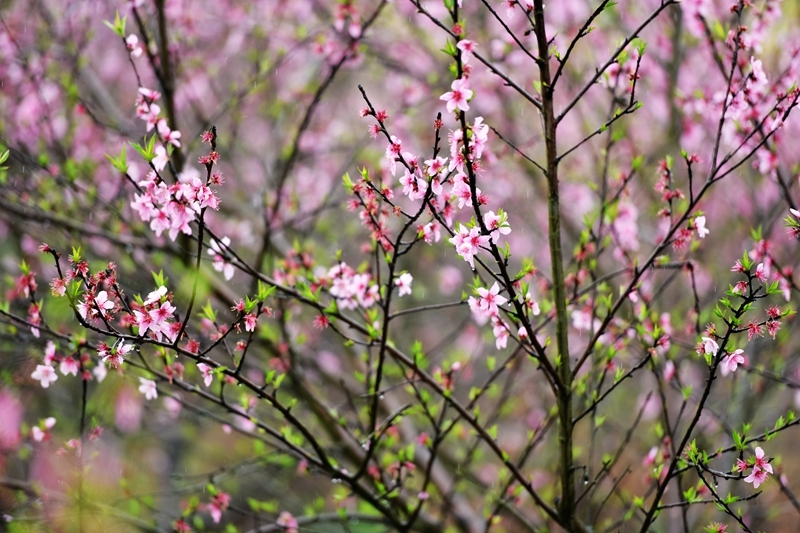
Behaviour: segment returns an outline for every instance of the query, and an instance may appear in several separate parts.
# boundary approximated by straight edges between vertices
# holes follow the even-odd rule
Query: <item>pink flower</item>
[[[766,325],[768,332],[774,340],[779,329],[781,325],[781,322],[777,320],[769,320]]]
[[[282,527],[288,533],[297,533],[299,526],[298,521],[294,518],[292,514],[287,511],[282,511],[279,516],[276,522],[277,525]]]
[[[764,450],[760,447],[756,447],[755,452],[755,457],[751,458],[753,461],[753,472],[747,477],[743,481],[754,484],[754,488],[758,488],[760,484],[763,484],[767,478],[767,474],[773,474],[773,468],[764,457],[765,457]]]
[[[174,530],[178,533],[191,533],[192,530],[190,525],[182,518],[180,518],[173,522],[172,526]]]
[[[505,304],[508,300],[503,296],[499,294],[500,288],[497,282],[495,282],[490,290],[482,287],[477,289],[477,291],[481,298],[479,301],[479,309],[483,312],[490,315],[496,315],[498,312],[498,306]]]
[[[254,313],[249,313],[244,317],[245,325],[245,329],[250,332],[254,331],[256,326],[257,321],[257,317]]]
[[[446,107],[448,112],[453,112],[456,108],[467,112],[469,109],[468,100],[474,95],[473,91],[469,89],[468,80],[460,78],[453,81],[451,85],[452,90],[440,96],[440,100],[447,101]]]
[[[729,373],[734,372],[737,370],[738,365],[745,363],[745,359],[743,355],[743,350],[738,349],[724,357],[721,363],[721,372],[724,377]]]
[[[427,160],[424,162],[427,168],[426,172],[428,176],[433,177],[437,176],[445,167],[447,163],[447,158],[437,157],[438,158]]]
[[[228,508],[230,501],[230,496],[225,493],[220,493],[213,497],[213,498],[207,507],[214,523],[220,523],[222,512]]]
[[[61,373],[65,376],[71,374],[74,376],[77,376],[79,369],[79,364],[74,358],[70,357],[65,357],[61,362],[59,369]]]
[[[39,338],[40,334],[38,327],[41,321],[40,310],[39,304],[33,303],[29,306],[28,321],[31,325],[31,331],[34,337]]]
[[[461,57],[464,64],[468,63],[470,56],[475,53],[477,45],[473,41],[464,39],[457,43],[457,48],[462,51]]]
[[[165,286],[161,286],[155,291],[149,293],[147,298],[144,302],[145,305],[149,305],[153,303],[159,302],[161,298],[167,294],[167,289]]]
[[[466,205],[471,205],[471,201],[472,195],[470,187],[466,180],[466,176],[459,174],[454,179],[453,186],[450,193],[458,199],[458,208],[461,209]],[[480,195],[480,189],[476,189],[477,194]]]
[[[49,366],[52,366],[54,362],[56,354],[56,346],[52,340],[48,340],[45,351],[44,358],[44,363]]]
[[[98,364],[93,368],[92,373],[99,384],[103,381],[107,375],[108,372],[106,366],[103,364]]]
[[[759,468],[773,475],[773,470],[771,466],[768,461],[764,459],[764,450],[760,447],[756,447],[755,452],[755,461],[754,466]]]
[[[407,195],[412,200],[419,200],[424,199],[428,184],[424,179],[420,179],[416,175],[409,173],[407,169],[406,170],[404,176],[400,178],[400,181],[403,186],[403,194]]]
[[[108,296],[107,291],[100,291],[97,295],[95,299],[95,303],[100,309],[102,316],[107,317],[107,312],[114,308],[114,304],[113,301],[108,300]]]
[[[210,247],[207,252],[210,255],[214,257],[213,262],[213,267],[216,271],[221,272],[226,280],[230,280],[234,274],[234,267],[231,263],[227,262],[222,254],[225,249],[229,246],[231,240],[227,237],[223,237],[219,242],[212,240],[210,244]]]
[[[202,374],[205,386],[209,387],[213,381],[213,375],[212,368],[207,365],[203,363],[200,363],[197,365]]]
[[[490,237],[493,243],[498,244],[501,235],[507,235],[512,231],[507,221],[507,214],[501,210],[497,216],[493,211],[487,212],[484,216],[484,223],[490,233]]]
[[[162,119],[157,122],[157,128],[159,133],[162,137],[165,143],[169,143],[177,147],[182,146],[179,140],[181,137],[181,132],[176,130],[171,130],[167,124],[166,120]]]
[[[407,294],[410,295],[412,291],[411,290],[411,285],[413,278],[411,274],[406,272],[402,274],[395,280],[395,285],[399,288],[398,296],[401,297]]]
[[[131,33],[125,40],[126,46],[130,53],[131,57],[136,58],[140,57],[142,54],[142,49],[139,45],[139,40],[137,35]]]
[[[462,224],[459,224],[459,229],[455,236],[448,240],[456,246],[457,253],[465,259],[474,270],[474,256],[480,251],[480,247],[488,246],[489,242],[489,236],[480,235],[480,229],[476,227],[469,229]]]
[[[389,169],[393,176],[396,174],[397,159],[401,151],[402,142],[394,136],[390,136],[390,143],[386,149],[385,156]]]
[[[755,277],[761,282],[763,283],[767,282],[768,272],[764,264],[765,263],[759,263],[756,269]]]
[[[56,419],[53,417],[49,417],[42,422],[41,421],[39,426],[34,426],[31,431],[33,440],[37,442],[41,442],[44,440],[49,440],[50,436],[49,431],[56,423]]]
[[[168,320],[172,318],[173,314],[176,309],[169,301],[165,301],[158,307],[148,312],[149,313],[154,323],[159,329],[163,329],[163,324]],[[152,325],[150,329],[154,329]]]
[[[153,165],[158,172],[162,171],[166,166],[169,160],[166,150],[163,146],[160,145],[155,147],[155,156],[152,161]]]
[[[508,328],[503,321],[496,316],[492,316],[493,328],[493,333],[496,339],[496,350],[505,349],[507,346],[507,341],[510,335]]]
[[[62,278],[54,278],[50,284],[51,289],[51,293],[55,296],[61,297],[65,296],[66,290],[66,281]]]
[[[171,220],[171,224],[169,230],[169,237],[174,242],[179,232],[189,235],[193,234],[190,225],[195,217],[195,211],[186,204],[172,201],[165,208]]]
[[[158,397],[157,388],[155,381],[140,377],[139,379],[141,384],[138,389],[140,393],[144,394],[146,399],[149,400],[155,399]]]
[[[541,311],[538,302],[532,296],[528,291],[523,298],[520,294],[518,298],[523,305],[528,308],[531,313],[535,316],[539,315]]]
[[[153,322],[152,318],[148,312],[143,312],[136,310],[133,311],[138,328],[139,336],[145,336],[148,330],[151,329]]]
[[[159,120],[160,120],[158,116],[161,110],[160,106],[153,104],[142,103],[137,109],[136,113],[138,117],[147,122],[146,129],[147,132],[151,131],[156,125]]]
[[[42,388],[48,388],[51,383],[55,382],[58,378],[54,368],[48,365],[37,365],[36,370],[30,376],[35,380],[40,381]]]
[[[98,354],[104,364],[116,369],[124,362],[124,356],[128,354],[134,347],[130,344],[126,344],[122,341],[110,349],[105,343],[100,343]],[[104,365],[99,365],[94,372],[99,381],[102,381],[105,377],[105,372],[96,370],[100,368],[106,369]]]
[[[763,326],[752,321],[747,325],[748,335],[748,341],[752,341],[753,338],[763,336]]]
[[[423,240],[428,244],[439,241],[441,237],[439,227],[435,222],[430,222],[427,224],[418,226],[418,234],[422,236]]]
[[[756,489],[767,480],[767,472],[756,467],[751,474],[743,480],[748,483],[752,483]]]
[[[147,193],[141,195],[137,194],[134,195],[134,199],[130,204],[131,208],[137,213],[142,221],[145,222],[149,221],[159,213],[153,202],[153,198]]]
[[[642,462],[643,466],[650,466],[654,464],[658,453],[658,446],[653,446],[645,457]]]
[[[139,87],[138,91],[142,98],[147,101],[152,103],[161,98],[161,94],[157,91],[153,90],[142,87]]]
[[[329,319],[324,315],[317,315],[314,320],[313,323],[314,328],[322,330],[328,327],[330,323]]]
[[[503,0],[503,3],[506,7],[507,16],[510,18],[514,18],[515,10],[516,6],[518,5],[526,11],[530,12],[533,8],[533,0]]]
[[[668,360],[665,364],[664,373],[664,377],[665,381],[670,381],[674,376],[676,372],[675,364],[672,360]]]

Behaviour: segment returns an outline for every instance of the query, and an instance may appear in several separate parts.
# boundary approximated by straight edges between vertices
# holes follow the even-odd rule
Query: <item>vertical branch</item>
[[[583,529],[579,524],[575,515],[575,489],[573,481],[573,458],[572,435],[573,431],[572,410],[572,374],[570,366],[567,332],[566,293],[562,252],[560,224],[558,172],[558,164],[553,92],[549,63],[548,41],[545,32],[544,5],[542,0],[534,0],[534,23],[539,55],[538,60],[542,97],[542,109],[547,161],[548,207],[548,232],[551,260],[551,267],[556,316],[556,338],[558,374],[560,385],[556,390],[559,422],[559,456],[561,491],[561,499],[559,505],[559,512],[563,521],[570,531],[579,531]]]
[[[165,0],[155,0],[155,4],[157,9],[158,25],[158,38],[159,44],[158,48],[162,86],[165,106],[169,122],[170,129],[175,130],[179,129],[177,121],[175,106],[175,74],[173,70],[169,51],[167,29],[167,22],[165,12]],[[181,172],[185,162],[184,156],[180,148],[175,147],[172,156],[176,172]]]

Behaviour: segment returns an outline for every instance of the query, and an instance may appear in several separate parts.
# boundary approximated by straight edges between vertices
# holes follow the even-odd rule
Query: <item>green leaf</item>
[[[103,21],[106,26],[123,39],[125,39],[126,35],[125,27],[126,29],[127,16],[120,18],[119,11],[117,11],[115,17],[113,24],[107,21]]]
[[[345,173],[342,177],[343,182],[345,187],[352,192],[354,185],[349,175],[349,173]]]
[[[118,170],[124,174],[126,174],[128,169],[126,153],[126,147],[123,143],[122,147],[121,154],[116,158],[109,155],[105,154],[106,158],[111,162],[114,168]]]
[[[276,290],[276,286],[267,285],[258,280],[257,298],[259,302],[263,302]]]

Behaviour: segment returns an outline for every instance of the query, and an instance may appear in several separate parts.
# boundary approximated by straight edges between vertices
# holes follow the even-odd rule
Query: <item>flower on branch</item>
[[[504,305],[508,300],[503,296],[499,294],[500,288],[496,281],[491,288],[487,290],[486,288],[481,287],[476,290],[481,297],[478,304],[481,311],[491,316],[497,315],[498,311],[498,306]]]
[[[753,483],[754,488],[757,488],[767,480],[767,474],[773,474],[773,469],[768,460],[764,458],[765,454],[761,447],[756,447],[755,452],[755,456],[750,458],[749,462],[752,463],[753,472],[743,480],[748,483]]]
[[[141,56],[143,51],[139,43],[138,35],[132,34],[126,37],[125,42],[128,49],[132,58],[137,58]]]
[[[702,337],[701,348],[703,353],[707,354],[714,355],[719,351],[719,347],[716,341],[709,337]]]
[[[468,81],[462,77],[453,81],[451,85],[451,91],[449,91],[440,96],[440,100],[447,102],[446,107],[448,112],[452,112],[459,108],[462,111],[468,111],[469,109],[468,101],[474,94],[472,90],[470,90]]]
[[[204,383],[206,387],[210,387],[210,386],[213,381],[213,369],[209,366],[203,363],[199,363],[197,366],[201,373],[203,378]]]
[[[745,359],[743,355],[743,350],[738,349],[731,353],[727,354],[723,359],[720,366],[722,376],[724,376],[737,370],[738,366],[745,363]]]
[[[459,228],[455,236],[448,240],[455,245],[458,254],[474,268],[474,256],[479,252],[481,247],[485,247],[489,245],[490,236],[482,235],[478,227],[468,228],[462,224],[459,224]]]
[[[176,147],[182,146],[179,140],[181,137],[181,132],[176,130],[171,130],[167,124],[166,120],[162,119],[157,122],[157,128],[158,132],[162,137],[165,143],[172,144]]]
[[[500,209],[496,216],[493,211],[487,212],[484,216],[484,224],[490,232],[490,238],[494,244],[498,244],[501,235],[507,235],[512,232],[510,226],[508,223],[507,218],[507,214]]]

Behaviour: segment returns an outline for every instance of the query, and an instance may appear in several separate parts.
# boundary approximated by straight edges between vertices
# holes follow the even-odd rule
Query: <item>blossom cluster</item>
[[[156,290],[150,293],[142,305],[132,304],[134,318],[138,331],[139,336],[144,337],[148,335],[155,338],[160,342],[165,338],[171,342],[175,342],[182,326],[180,322],[174,320],[174,313],[176,309],[171,303],[171,296],[165,286],[161,286]]]
[[[159,237],[165,230],[173,242],[181,232],[188,235],[193,234],[190,224],[204,208],[210,207],[216,210],[219,206],[219,200],[214,191],[196,176],[187,177],[169,186],[157,176],[156,172],[152,171],[147,174],[146,178],[138,183],[142,193],[134,195],[134,199],[130,205],[144,223],[150,221],[150,227]]]
[[[87,380],[92,379],[92,374],[100,382],[106,377],[106,369],[101,365],[96,365],[91,374],[87,369],[91,358],[86,354],[82,354],[78,356],[60,354],[57,352],[58,346],[50,339],[46,345],[42,364],[37,364],[36,368],[31,374],[31,378],[39,382],[43,388],[47,388],[53,383],[58,380],[58,375],[55,368],[64,376],[72,375],[77,377],[79,373],[82,379]]]
[[[329,291],[332,296],[336,298],[337,304],[342,310],[355,309],[359,306],[366,309],[372,306],[380,299],[379,286],[372,280],[372,276],[368,273],[358,273],[342,261],[329,269],[326,276],[331,284]]]
[[[743,480],[748,483],[753,483],[754,488],[757,488],[766,481],[768,474],[773,474],[773,469],[769,462],[765,457],[765,453],[761,447],[756,447],[755,451],[755,455],[746,462],[741,459],[737,459],[736,469],[740,472],[744,472],[748,469],[752,467],[753,471]]]

